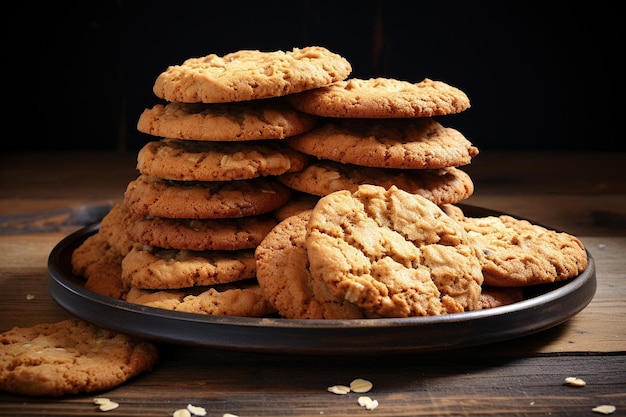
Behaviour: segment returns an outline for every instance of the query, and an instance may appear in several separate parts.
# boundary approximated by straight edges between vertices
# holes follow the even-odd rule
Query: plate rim
[[[586,248],[588,264],[586,269],[576,277],[560,283],[544,284],[547,291],[515,303],[489,309],[435,316],[400,318],[353,319],[347,320],[305,319],[288,319],[276,317],[243,317],[207,315],[174,311],[132,303],[97,294],[79,284],[85,280],[68,271],[69,256],[74,248],[99,230],[100,222],[83,227],[68,235],[54,246],[48,257],[48,290],[53,299],[62,307],[77,317],[101,326],[152,340],[179,344],[259,352],[320,354],[425,352],[436,350],[476,346],[520,337],[548,329],[566,321],[586,307],[595,295],[597,285],[594,259]],[[483,328],[499,320],[517,322],[518,326],[502,327],[500,331],[477,336],[470,328]],[[421,342],[419,337],[404,344],[402,339],[420,331],[425,332],[430,339]],[[531,313],[537,315],[545,310],[551,314],[525,323],[522,316]],[[448,331],[457,328],[460,338],[438,336],[436,330]],[[475,206],[463,205],[464,211],[468,208],[494,215],[507,214]],[[571,304],[566,309],[554,308],[555,300],[568,300]],[[158,324],[172,324],[174,328],[159,328]],[[377,340],[385,336],[391,336],[388,342]]]

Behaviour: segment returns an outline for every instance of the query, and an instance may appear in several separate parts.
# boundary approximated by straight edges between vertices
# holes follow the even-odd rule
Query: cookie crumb
[[[601,405],[592,409],[593,412],[608,415],[613,413],[616,411],[616,407],[612,405]]]
[[[100,407],[98,407],[100,411],[110,411],[119,407],[119,403],[114,402],[107,398],[101,397],[97,397],[93,399],[94,404],[98,405]]]
[[[373,400],[369,397],[365,396],[362,396],[358,398],[358,402],[360,406],[364,407],[368,410],[373,410],[378,407],[378,402],[377,400]]]
[[[207,412],[206,412],[205,408],[196,406],[191,405],[193,404],[188,404],[187,407],[187,409],[192,415],[197,416],[206,416]]]
[[[185,409],[179,409],[175,411],[174,412],[172,416],[175,417],[191,417],[191,414],[189,410]]]
[[[358,378],[357,378],[350,383],[350,388],[353,392],[360,393],[365,393],[371,390],[373,386],[373,384],[369,381],[364,379]]]
[[[327,388],[328,391],[335,394],[342,395],[346,394],[350,392],[350,387],[343,385],[335,385]]]
[[[583,380],[579,378],[573,377],[568,377],[566,378],[565,379],[565,383],[571,386],[580,387],[582,387],[586,385],[586,382]]]
[[[35,297],[35,295],[33,294],[27,294],[26,296],[26,300],[33,300]]]

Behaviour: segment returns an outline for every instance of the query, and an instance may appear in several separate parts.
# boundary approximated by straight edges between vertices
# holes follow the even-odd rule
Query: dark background
[[[136,122],[143,109],[160,102],[151,92],[155,78],[170,65],[180,64],[187,58],[215,53],[221,55],[241,49],[282,50],[315,45],[323,46],[347,58],[353,66],[352,78],[389,77],[415,82],[428,78],[446,82],[465,91],[473,106],[463,113],[438,119],[443,125],[456,128],[481,150],[624,150],[623,124],[624,86],[623,13],[617,9],[620,2],[482,2],[460,1],[267,1],[257,2],[221,1],[80,1],[20,1],[4,14],[4,81],[5,85],[3,147],[10,150],[137,150],[152,138],[136,131]]]

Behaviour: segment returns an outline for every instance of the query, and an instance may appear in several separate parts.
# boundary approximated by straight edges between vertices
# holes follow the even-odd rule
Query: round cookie
[[[432,118],[419,118],[417,119],[331,119],[312,130],[301,135],[285,139],[286,143],[301,152],[320,158],[354,165],[384,168],[413,169],[434,169],[460,166],[469,164],[472,158],[478,154],[478,149],[457,130],[444,127]]]
[[[297,110],[318,116],[348,118],[401,118],[430,117],[458,113],[470,108],[470,100],[464,92],[443,82],[426,79],[420,82],[416,83],[388,78],[381,78],[359,79],[353,78],[337,82],[331,85],[317,89],[304,92],[287,97],[289,101]]]
[[[588,260],[584,246],[578,238],[569,234],[552,230],[506,215],[475,218],[467,216],[461,223],[479,250],[481,267],[483,271],[485,285],[497,287],[524,286],[562,281],[577,277],[587,266]]]
[[[280,315],[289,319],[353,319],[365,317],[363,311],[355,305],[341,298],[337,298],[323,281],[314,279],[310,273],[306,247],[306,224],[312,211],[308,210],[284,220],[275,227],[258,246],[255,251],[255,255],[257,263],[257,279],[265,297],[277,310]]]
[[[226,284],[217,285],[210,287],[195,287],[183,290],[173,290],[169,291],[161,290],[155,291],[133,288],[129,292],[127,301],[142,305],[176,311],[201,314],[252,317],[259,317],[275,313],[275,308],[269,304],[263,295],[260,287],[254,279]]]
[[[158,360],[158,351],[153,344],[112,331],[100,328],[81,320],[69,319],[60,322],[38,324],[31,327],[17,327],[0,334],[0,389],[11,393],[28,396],[58,396],[96,392],[111,389],[142,373],[151,370]]]
[[[407,193],[393,186],[388,189],[373,185],[361,185],[355,193],[344,190],[335,192],[321,198],[313,209],[307,227],[306,247],[311,271],[315,278],[323,280],[334,292],[336,296],[350,301],[369,313],[387,317],[430,316],[478,309],[483,278],[474,245],[461,225],[449,217],[435,204],[419,195]]]
[[[148,289],[172,289],[226,283],[255,277],[256,267],[253,249],[230,251],[196,251],[165,249],[154,247],[135,247],[121,262],[121,280],[128,287]]]
[[[117,299],[124,299],[128,289],[123,283],[121,279],[122,271],[121,264],[124,256],[117,251],[108,241],[104,234],[97,232],[86,239],[73,251],[71,259],[72,273],[85,279],[84,288],[101,295]]]
[[[220,181],[206,182],[162,180],[157,178],[140,175],[137,179],[130,182],[127,186],[124,196],[124,201],[129,210],[137,214],[167,218],[204,219],[233,218],[258,215],[272,211],[286,203],[291,195],[291,190],[273,178],[264,177],[235,181]]]
[[[152,90],[156,96],[171,102],[198,103],[212,103],[235,102],[283,96],[325,86],[347,78],[352,70],[350,63],[343,57],[319,46],[311,46],[303,48],[295,48],[290,51],[278,51],[241,50],[221,56],[214,54],[185,60],[181,65],[170,66],[157,77]]]
[[[351,164],[344,164],[328,160],[319,160],[312,163],[301,171],[282,175],[277,177],[280,182],[295,190],[320,196],[326,195],[339,190],[356,191],[359,185],[366,184],[372,184],[388,188],[394,185],[407,192],[420,195],[439,205],[447,203],[455,203],[469,198],[474,190],[473,182],[468,174],[461,170],[453,167],[438,169],[405,170],[362,167]]]
[[[138,131],[158,137],[203,141],[239,141],[281,139],[306,132],[314,127],[317,122],[317,117],[296,110],[285,102],[274,99],[265,99],[242,102],[208,104],[200,103],[176,103],[158,104],[143,111],[138,120],[137,127]]]
[[[225,181],[250,179],[262,176],[275,175],[301,170],[306,166],[309,160],[309,156],[293,149],[280,141],[275,140],[259,142],[205,142],[171,139],[162,140],[149,142],[140,149],[137,159],[137,168],[142,175],[156,178],[181,181]]]
[[[213,250],[234,250],[255,248],[278,222],[271,214],[228,219],[174,219],[151,217],[135,214],[127,219],[126,225],[127,233],[132,240],[143,245],[155,246],[166,249],[174,249],[198,251]]]
[[[108,243],[112,248],[123,256],[125,256],[132,249],[134,242],[130,240],[125,230],[125,226],[126,218],[132,214],[125,205],[121,203],[116,203],[111,209],[103,218],[97,233],[103,235]]]

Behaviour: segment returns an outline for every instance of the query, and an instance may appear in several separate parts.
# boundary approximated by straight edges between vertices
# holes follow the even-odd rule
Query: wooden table
[[[330,416],[349,415],[438,416],[530,415],[571,416],[598,415],[590,410],[604,403],[618,407],[615,415],[626,415],[626,191],[626,153],[573,153],[495,152],[483,151],[465,170],[474,178],[475,193],[466,203],[502,211],[579,236],[596,261],[597,290],[594,298],[583,310],[568,321],[538,333],[498,343],[450,351],[393,355],[322,356],[240,352],[159,343],[162,359],[153,371],[100,395],[122,404],[108,415],[143,416],[171,416],[174,411],[189,404],[205,407],[210,417],[231,413],[240,416]],[[92,219],[79,210],[86,205],[106,206],[121,199],[127,183],[136,177],[134,153],[32,153],[0,155],[0,332],[16,327],[56,321],[71,317],[46,291],[47,255],[60,240]],[[0,393],[0,415],[80,416],[100,414],[92,400],[95,395],[70,396],[56,399],[24,397]],[[357,394],[339,395],[328,393],[327,386],[349,383],[353,378],[366,378],[375,385],[368,395],[380,403],[377,409],[369,411],[357,405]],[[563,383],[571,375],[587,381],[585,387],[572,387]]]

